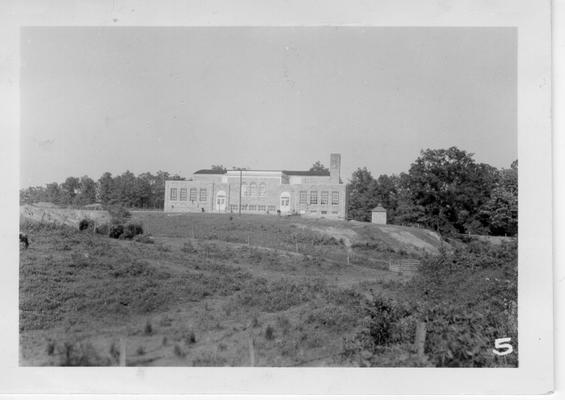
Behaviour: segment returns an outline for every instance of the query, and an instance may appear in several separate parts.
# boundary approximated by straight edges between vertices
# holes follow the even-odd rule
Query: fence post
[[[120,366],[125,367],[126,365],[126,342],[125,338],[120,338],[120,359],[119,364]]]
[[[417,354],[419,358],[423,358],[424,356],[425,345],[426,333],[426,323],[424,322],[417,322],[415,338],[415,345],[417,352]]]
[[[250,332],[249,331],[248,338],[249,351],[250,361],[250,366],[253,367],[255,366],[255,358],[254,345],[254,341],[252,337],[252,333]]]

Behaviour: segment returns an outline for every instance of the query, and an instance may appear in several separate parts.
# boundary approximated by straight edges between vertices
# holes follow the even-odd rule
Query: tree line
[[[159,170],[155,175],[149,172],[142,173],[137,176],[128,170],[120,175],[113,176],[110,172],[106,172],[96,181],[87,176],[80,177],[69,177],[62,183],[53,182],[43,186],[34,186],[20,191],[20,203],[50,202],[62,206],[74,206],[78,207],[94,203],[100,203],[104,205],[118,205],[131,208],[153,208],[162,209],[164,205],[165,180],[185,180],[184,177]]]
[[[348,189],[348,218],[363,221],[370,221],[372,209],[380,204],[387,209],[388,222],[394,224],[426,227],[444,233],[464,233],[514,236],[518,232],[518,161],[514,161],[509,168],[498,169],[487,164],[475,162],[472,154],[454,147],[447,149],[432,149],[422,150],[418,158],[412,163],[408,172],[390,175],[385,174],[374,178],[366,167],[357,169],[353,174]]]
[[[518,162],[514,161],[509,168],[498,169],[487,164],[475,162],[472,154],[454,147],[447,149],[432,149],[422,150],[419,156],[411,165],[407,173],[373,176],[366,167],[355,169],[348,186],[348,218],[361,221],[370,221],[372,209],[380,204],[387,209],[388,223],[425,227],[444,233],[465,233],[516,236],[518,227]],[[153,174],[148,172],[137,175],[128,171],[115,176],[106,171],[96,182],[87,176],[67,178],[63,183],[50,183],[45,186],[31,187],[20,191],[20,203],[50,202],[61,206],[81,206],[94,203],[127,207],[163,209],[165,180],[185,180],[185,178],[162,171]],[[329,171],[318,160],[310,171]],[[221,165],[213,165],[212,169],[225,172],[226,168]]]

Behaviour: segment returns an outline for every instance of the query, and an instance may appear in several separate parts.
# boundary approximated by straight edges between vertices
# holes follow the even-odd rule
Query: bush
[[[152,335],[153,334],[153,330],[152,325],[150,321],[146,321],[145,327],[144,330],[144,334],[148,336]]]
[[[274,328],[270,325],[269,324],[266,328],[265,333],[265,338],[270,341],[274,339]]]
[[[118,225],[114,224],[109,228],[109,232],[108,234],[110,238],[113,238],[118,239],[122,236],[124,232],[124,228],[123,225]]]
[[[95,224],[94,221],[93,221],[89,219],[82,219],[79,223],[79,230],[82,231],[87,230],[91,230],[93,229]]]
[[[135,223],[130,223],[126,225],[125,224],[123,231],[123,235],[121,236],[125,239],[133,239],[135,236],[143,234],[143,229],[141,224]]]

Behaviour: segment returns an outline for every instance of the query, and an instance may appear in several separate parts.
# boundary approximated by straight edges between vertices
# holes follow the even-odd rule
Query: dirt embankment
[[[34,205],[22,205],[20,208],[20,218],[21,222],[29,222],[70,226],[78,228],[80,221],[84,219],[89,219],[93,221],[98,225],[110,222],[111,217],[108,211],[100,210],[82,210],[66,208],[46,207],[42,207]]]

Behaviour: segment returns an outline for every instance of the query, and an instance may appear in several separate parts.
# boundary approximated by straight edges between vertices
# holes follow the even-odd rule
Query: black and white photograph
[[[546,169],[540,150],[550,135],[543,117],[538,145],[525,155],[536,119],[523,110],[521,32],[516,24],[461,24],[374,26],[286,24],[210,25],[120,24],[137,10],[133,2],[117,2],[120,13],[107,22],[91,24],[23,24],[18,29],[19,100],[18,205],[17,299],[12,305],[17,316],[17,368],[39,367],[51,371],[65,371],[69,367],[138,367],[186,367],[188,371],[250,371],[250,367],[279,371],[409,371],[462,369],[522,371],[531,363],[530,338],[523,339],[522,317],[537,298],[523,294],[525,280],[544,289],[551,266],[543,256],[537,257],[540,273],[538,284],[523,270],[539,240],[551,249],[550,214],[545,178],[532,180],[533,168]],[[539,229],[524,221],[537,207],[523,208],[538,196]],[[540,330],[538,343],[553,340]]]

